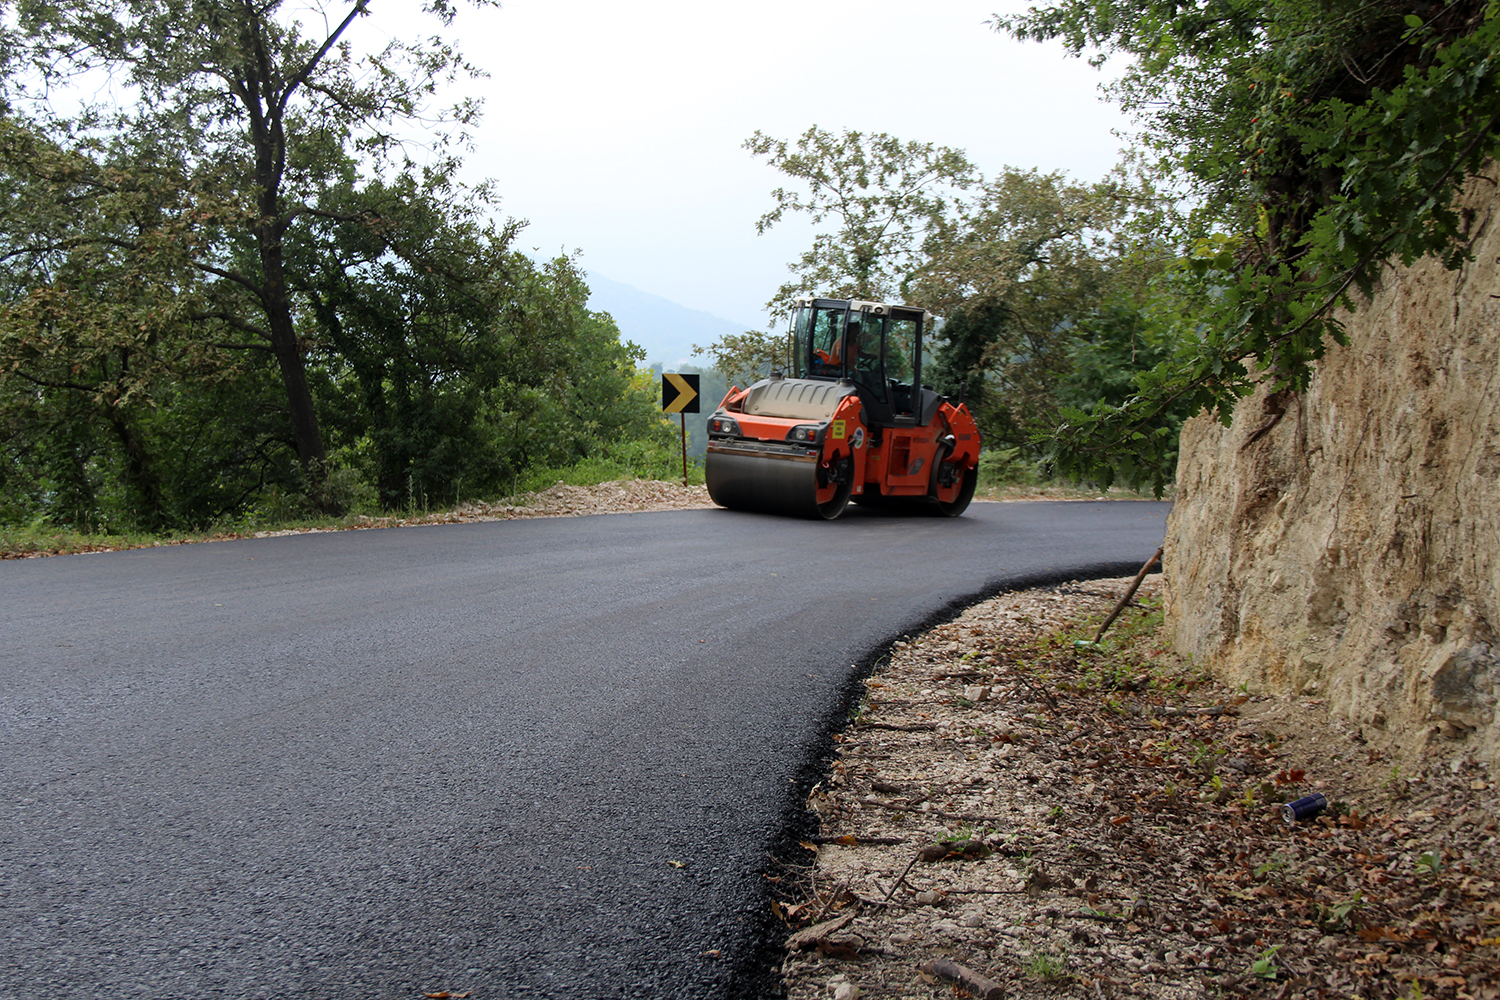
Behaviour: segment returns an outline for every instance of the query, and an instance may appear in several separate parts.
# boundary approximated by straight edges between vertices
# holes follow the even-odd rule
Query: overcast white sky
[[[791,223],[758,237],[754,226],[782,177],[740,146],[756,129],[789,140],[815,124],[829,130],[859,129],[964,149],[986,175],[1008,166],[1063,171],[1083,182],[1101,178],[1115,162],[1125,120],[1099,96],[1100,73],[1053,45],[1019,44],[984,24],[995,13],[1025,6],[1005,0],[765,0],[736,4],[678,0],[507,0],[497,12],[462,8],[454,26],[463,53],[491,74],[476,87],[486,100],[484,125],[469,161],[471,175],[496,179],[505,214],[530,220],[521,243],[544,254],[580,249],[584,268],[746,326],[765,329],[763,304],[786,277],[788,264],[808,244],[808,230]],[[354,29],[367,43],[416,23],[376,0]]]

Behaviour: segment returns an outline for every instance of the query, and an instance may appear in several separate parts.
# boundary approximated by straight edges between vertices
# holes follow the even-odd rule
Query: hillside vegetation
[[[671,440],[657,410],[655,382],[607,315],[588,311],[586,282],[572,258],[535,262],[516,246],[521,223],[496,219],[496,193],[457,182],[458,157],[479,110],[469,102],[442,107],[440,84],[477,71],[436,37],[369,51],[365,4],[330,1],[308,9],[202,0],[188,13],[175,2],[56,4],[20,0],[0,33],[0,524],[100,531],[178,531],[356,511],[414,509],[518,490],[528,472],[591,460],[629,468]],[[414,127],[425,136],[420,164],[399,136]],[[437,31],[450,25],[453,8],[434,6]],[[105,73],[118,86],[90,88]]]
[[[480,112],[470,101],[443,107],[441,84],[477,70],[442,37],[362,51],[362,4],[330,0],[310,10],[204,1],[193,8],[202,32],[178,35],[179,4],[161,1],[64,6],[18,0],[0,57],[0,524],[84,531],[185,531],[298,517],[408,510],[513,494],[536,471],[589,467],[607,479],[668,466],[677,429],[658,412],[657,380],[606,314],[588,311],[586,282],[571,257],[537,262],[516,249],[522,224],[497,217],[496,191],[458,183],[459,156]],[[770,307],[803,293],[920,303],[945,320],[925,374],[940,391],[963,395],[982,426],[991,481],[1123,483],[1163,490],[1173,480],[1181,422],[1206,407],[1227,420],[1236,402],[1264,381],[1275,395],[1304,390],[1315,362],[1344,335],[1340,312],[1374,287],[1385,264],[1435,255],[1451,268],[1465,263],[1473,220],[1450,208],[1453,194],[1497,148],[1496,4],[1479,0],[1445,3],[1076,2],[1042,5],[993,26],[1017,38],[1061,41],[1073,54],[1124,62],[1112,95],[1138,114],[1140,130],[1117,171],[1092,182],[1014,165],[982,170],[961,150],[894,136],[813,126],[792,141],[756,133],[744,145],[784,178],[758,228],[804,214],[816,234]],[[780,336],[751,331],[702,347],[725,384],[750,378],[779,350]],[[420,122],[429,146],[417,163],[397,136]],[[112,73],[119,89],[69,86],[95,73]],[[449,28],[455,10],[437,4],[435,29]]]

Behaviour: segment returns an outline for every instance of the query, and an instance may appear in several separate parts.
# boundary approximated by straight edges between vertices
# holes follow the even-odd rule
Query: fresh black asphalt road
[[[331,533],[0,563],[0,998],[416,998],[445,990],[473,997],[743,997],[768,988],[768,873],[792,830],[853,676],[884,644],[985,593],[1044,580],[1133,572],[1162,542],[1167,505],[1149,502],[976,504],[959,520],[900,518],[857,509],[831,524],[708,510]]]

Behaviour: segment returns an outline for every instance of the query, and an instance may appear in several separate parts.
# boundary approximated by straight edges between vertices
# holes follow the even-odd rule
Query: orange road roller
[[[803,298],[793,312],[787,372],[776,371],[745,389],[731,388],[709,420],[705,475],[713,502],[727,508],[827,519],[836,518],[853,502],[954,518],[967,508],[976,487],[980,434],[967,408],[922,385],[923,337],[931,332],[932,315],[921,308],[851,300]]]

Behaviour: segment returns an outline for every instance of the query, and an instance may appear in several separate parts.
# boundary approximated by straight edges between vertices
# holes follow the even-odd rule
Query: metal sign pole
[[[683,478],[683,483],[685,487],[688,485],[686,443],[685,412],[679,412],[681,424],[682,460]]]

